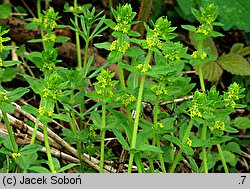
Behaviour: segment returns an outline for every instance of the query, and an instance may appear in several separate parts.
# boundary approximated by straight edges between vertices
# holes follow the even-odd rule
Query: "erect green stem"
[[[133,161],[135,152],[134,150],[136,146],[137,133],[138,129],[139,120],[140,116],[140,112],[142,99],[143,92],[146,75],[142,75],[140,84],[138,97],[137,99],[136,110],[136,114],[134,124],[132,137],[131,146],[132,152],[131,150],[129,161],[128,169],[128,173],[131,173]],[[147,66],[149,64],[151,56],[152,56],[153,52],[151,51],[149,51],[145,61],[145,65]]]
[[[121,85],[121,89],[124,89],[122,90],[126,89],[125,81],[124,76],[123,69],[118,63],[119,76]]]
[[[43,127],[44,131],[44,142],[45,144],[46,152],[48,159],[49,166],[52,173],[56,173],[56,170],[55,170],[51,154],[50,149],[48,136],[47,127],[48,127],[47,123],[45,124],[44,125],[44,129]]]
[[[163,173],[166,173],[165,163],[163,157],[163,155],[161,154],[159,154],[159,158],[161,167]],[[158,135],[154,136],[156,137],[156,141],[157,145],[158,148],[161,149],[159,136]]]
[[[83,72],[84,76],[87,75],[86,70],[88,58],[88,54],[89,44],[89,39],[88,39],[84,42],[86,42],[84,52],[84,59],[83,68]]]
[[[101,147],[100,162],[100,173],[104,172],[103,171],[104,161],[104,149],[105,145],[104,147],[105,143],[104,142],[105,138],[105,134],[106,120],[106,102],[103,102],[102,107],[102,119],[101,134]]]
[[[202,65],[199,65],[198,70],[199,68],[199,78],[202,91],[205,92],[205,87],[204,82],[202,69]]]
[[[35,141],[38,128],[40,119],[40,115],[39,115],[36,120],[34,128],[31,139],[30,144],[34,144]]]
[[[182,142],[183,145],[185,145],[185,143],[186,143],[190,133],[194,120],[192,119],[191,119],[187,128],[184,135]],[[180,158],[183,151],[184,150],[180,149],[177,154],[173,163],[170,170],[170,173],[174,173],[176,166],[178,163]]]
[[[208,173],[207,160],[207,158],[206,147],[202,147],[202,163],[204,168],[204,172],[207,173]],[[202,140],[204,140],[205,142],[206,138],[206,134],[207,126],[206,122],[205,122],[202,129]]]
[[[9,118],[8,120],[7,113],[3,111],[2,112],[3,118],[8,132],[11,144],[14,151],[16,154],[18,151],[18,146],[15,139],[14,133],[11,126],[10,125]]]
[[[76,32],[75,31],[76,40],[77,56],[78,68],[80,71],[82,67],[81,56],[80,41],[79,34]],[[77,26],[78,26],[78,19],[76,14],[77,13],[75,13],[74,18],[74,20]],[[74,0],[74,13],[75,11],[76,12],[77,8],[77,0]]]
[[[153,111],[153,115],[154,127],[157,128],[158,128],[158,122],[159,106],[159,98],[157,95],[156,98],[155,105]],[[162,154],[159,154],[159,158],[161,166],[162,171],[165,173],[166,173],[165,163],[164,162]],[[160,150],[161,148],[160,143],[160,139],[157,133],[156,133],[154,138],[157,146]],[[159,86],[160,90],[162,89],[162,85],[160,82]]]
[[[74,137],[76,141],[76,144],[78,156],[80,163],[80,167],[82,172],[84,172],[84,168],[83,163],[82,154],[81,149],[82,151],[81,141],[80,143],[79,139],[77,135],[77,131],[76,120],[74,112],[74,108],[72,106],[71,114],[72,116],[72,120],[70,122],[70,126],[73,133]],[[75,91],[71,90],[70,99],[71,104],[73,104],[74,92]],[[69,113],[67,113],[68,117],[70,117]]]
[[[223,166],[224,167],[225,173],[229,173],[229,171],[224,157],[223,152],[221,148],[220,144],[217,144],[217,146],[220,156]]]
[[[201,63],[198,67],[198,72],[201,88],[203,92],[205,92],[205,88],[203,76],[202,67],[203,63]],[[201,55],[203,47],[203,40],[199,40],[198,42],[198,46],[197,49],[199,55]]]

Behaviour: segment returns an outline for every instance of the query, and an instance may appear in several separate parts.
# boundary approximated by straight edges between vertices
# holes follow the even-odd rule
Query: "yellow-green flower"
[[[22,155],[18,152],[19,153],[12,153],[12,158],[14,158],[14,159],[21,156]]]
[[[48,116],[52,117],[54,112],[54,109],[52,108],[50,108],[48,112]]]
[[[40,106],[38,112],[41,117],[44,116],[45,111],[45,107],[41,106],[41,108]]]
[[[225,123],[222,121],[215,121],[214,125],[212,126],[214,127],[209,127],[209,129],[213,132],[215,130],[224,131],[225,129]]]
[[[8,101],[9,99],[6,92],[2,91],[1,93],[0,91],[0,94],[4,101]]]
[[[190,148],[192,145],[192,141],[189,137],[187,140],[187,144]]]

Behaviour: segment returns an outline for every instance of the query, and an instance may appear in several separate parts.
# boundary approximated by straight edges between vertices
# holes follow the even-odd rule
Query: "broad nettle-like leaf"
[[[216,61],[212,62],[205,62],[202,66],[203,75],[204,79],[205,79],[212,82],[218,82],[220,79],[222,75],[223,71],[223,70],[220,66]]]
[[[225,70],[233,74],[238,75],[245,76],[250,75],[250,66],[248,61],[242,56],[238,54],[232,53],[228,53],[230,54],[223,54],[223,55],[219,57],[217,61],[220,66]]]
[[[244,44],[242,43],[236,43],[231,47],[230,52],[231,53],[233,53],[238,54],[244,57],[245,56],[246,56],[250,55],[250,47],[248,46],[249,47],[244,47]]]
[[[250,15],[250,1],[242,0],[228,0],[224,1],[220,0],[200,0],[200,6],[203,6],[208,3],[213,3],[218,6],[218,18],[219,22],[224,23],[223,28],[224,30],[228,30],[234,27],[245,31],[248,32],[250,31],[249,19]],[[191,11],[191,8],[195,8],[197,5],[197,1],[195,0],[177,0],[179,6],[179,10],[178,12],[183,18],[188,20],[190,21],[194,21],[194,18]]]

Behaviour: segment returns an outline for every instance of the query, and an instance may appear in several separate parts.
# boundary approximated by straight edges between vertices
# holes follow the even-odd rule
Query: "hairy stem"
[[[31,139],[30,144],[34,144],[36,137],[37,132],[40,120],[40,115],[39,115],[36,120],[33,132]]]
[[[101,136],[101,148],[100,163],[100,173],[104,172],[103,171],[104,161],[104,149],[105,145],[104,141],[105,139],[105,135],[106,119],[106,102],[103,102],[102,107],[102,121]]]
[[[6,112],[2,111],[3,118],[7,129],[7,133],[8,132],[11,144],[14,151],[16,154],[18,151],[18,146],[16,142],[14,133],[11,126],[10,127],[10,123]]]
[[[79,34],[76,32],[75,31],[76,40],[77,56],[78,68],[80,71],[82,67],[81,56],[80,41]],[[74,10],[76,13],[77,7],[77,0],[74,0]],[[77,26],[78,26],[78,20],[77,15],[74,15],[74,20]]]
[[[221,148],[220,144],[217,144],[217,146],[220,156],[222,162],[225,172],[225,173],[229,173],[229,171],[225,160],[223,152]]]
[[[202,147],[202,163],[204,168],[204,172],[207,173],[208,173],[207,160],[207,158],[206,147]],[[207,125],[205,122],[202,129],[202,140],[206,141],[204,140],[206,140],[206,135]]]
[[[181,155],[183,151],[184,150],[180,149],[177,154],[171,167],[170,172],[170,173],[174,173],[176,167],[181,157]],[[191,119],[187,128],[184,135],[182,142],[183,145],[186,143],[190,133],[194,120],[192,119]]]
[[[142,75],[141,81],[140,83],[139,92],[137,100],[136,109],[136,114],[134,124],[132,138],[131,144],[131,148],[132,150],[135,149],[136,145],[137,134],[139,122],[140,114],[141,105],[143,92],[146,75]],[[133,151],[131,151],[129,161],[128,169],[128,173],[131,173],[133,161],[135,152]],[[149,51],[145,61],[145,65],[148,65],[150,61],[150,59],[153,53],[152,51]]]
[[[44,125],[44,140],[46,151],[47,156],[48,160],[48,162],[50,169],[52,173],[56,173],[56,170],[55,170],[52,158],[52,155],[51,155],[49,142],[47,129],[48,127],[47,123],[45,124]]]

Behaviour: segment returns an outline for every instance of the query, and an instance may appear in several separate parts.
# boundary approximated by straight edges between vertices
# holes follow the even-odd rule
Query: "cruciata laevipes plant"
[[[27,56],[40,70],[42,74],[37,78],[25,77],[32,91],[38,95],[40,100],[39,107],[23,106],[22,109],[32,114],[36,117],[33,134],[29,145],[19,149],[14,134],[8,120],[8,113],[13,113],[14,109],[11,103],[29,91],[25,88],[18,88],[10,92],[0,86],[0,107],[9,136],[0,142],[5,145],[0,151],[12,158],[23,172],[32,171],[57,173],[79,164],[70,164],[61,169],[58,160],[51,155],[48,134],[48,126],[54,119],[69,123],[70,129],[63,128],[62,133],[65,140],[76,146],[78,158],[80,162],[80,171],[84,172],[86,168],[82,158],[84,152],[89,153],[89,159],[93,156],[100,156],[99,172],[104,172],[106,164],[110,154],[106,152],[105,137],[111,133],[119,141],[124,151],[129,152],[127,172],[152,173],[157,172],[174,173],[185,158],[192,172],[202,172],[207,173],[212,170],[217,162],[221,160],[224,172],[230,172],[230,166],[234,167],[237,159],[230,150],[230,142],[235,139],[230,134],[239,132],[234,127],[230,115],[237,108],[245,108],[237,102],[244,96],[244,89],[234,82],[223,93],[217,90],[215,85],[206,90],[203,74],[203,65],[216,59],[210,49],[203,44],[208,37],[219,37],[223,35],[213,30],[222,24],[216,21],[218,13],[218,7],[213,4],[207,4],[199,9],[192,9],[193,14],[200,24],[197,27],[185,24],[182,28],[189,30],[195,42],[195,50],[192,54],[188,54],[188,48],[176,40],[175,28],[165,15],[159,18],[154,22],[143,23],[146,32],[144,37],[137,32],[132,30],[133,26],[139,22],[135,20],[137,14],[132,9],[131,4],[119,5],[116,9],[111,8],[112,20],[100,15],[104,12],[96,13],[96,9],[88,5],[78,6],[76,0],[73,6],[65,5],[65,12],[72,12],[74,16],[71,29],[75,31],[76,35],[78,64],[76,68],[70,69],[59,66],[58,51],[54,47],[55,43],[67,41],[67,37],[55,36],[54,29],[66,27],[57,25],[56,21],[60,18],[52,7],[42,13],[38,12],[38,18],[27,19],[31,22],[26,26],[30,29],[39,27],[41,32],[41,39],[34,39],[29,42],[42,42],[44,50],[40,52],[32,52]],[[87,57],[90,41],[97,37],[107,28],[111,30],[112,41],[93,44],[98,48],[102,48],[108,51],[107,64],[97,69],[92,67],[94,56]],[[40,126],[44,134],[44,142],[48,161],[45,161],[50,170],[33,164],[37,159],[37,151],[42,147],[36,144],[36,136]],[[18,64],[20,62],[6,60],[8,51],[15,47],[5,46],[1,43],[10,40],[1,36],[9,31],[1,29],[0,38],[0,57],[1,75],[5,68]],[[199,77],[199,83],[197,87],[183,71],[187,65],[192,66]],[[79,37],[83,38],[85,45],[83,64],[80,55]],[[116,74],[105,68],[111,64],[116,64],[119,78],[114,78]],[[97,102],[94,106],[88,109],[84,106],[87,98]],[[188,100],[175,103],[175,100],[189,95],[193,94]],[[146,115],[145,110],[148,105],[152,106],[151,111]],[[94,91],[84,91],[88,87]]]
[[[234,112],[234,108],[242,108],[243,106],[234,102],[243,97],[243,89],[235,83],[229,86],[228,91],[221,95],[214,85],[210,90],[206,91],[202,71],[202,67],[203,63],[215,60],[209,48],[204,48],[203,41],[208,37],[217,37],[223,35],[213,30],[213,26],[221,26],[221,23],[215,22],[218,14],[218,8],[213,4],[209,4],[199,10],[192,9],[194,15],[201,24],[197,27],[188,25],[182,27],[193,32],[194,38],[197,42],[197,50],[191,55],[187,55],[187,49],[179,42],[171,42],[175,36],[172,32],[176,29],[170,26],[171,22],[165,17],[161,17],[153,24],[153,28],[144,23],[146,31],[146,35],[145,39],[137,39],[132,37],[139,37],[138,33],[131,31],[131,25],[137,23],[132,20],[137,14],[133,12],[129,4],[117,7],[117,10],[112,9],[116,23],[108,19],[106,23],[110,28],[114,30],[112,34],[116,39],[112,43],[106,42],[99,44],[95,44],[96,47],[105,49],[111,51],[107,60],[111,63],[118,63],[120,82],[120,91],[116,93],[118,102],[125,106],[128,123],[123,124],[129,145],[119,131],[113,128],[111,129],[125,149],[129,151],[130,155],[128,168],[128,172],[131,172],[134,159],[139,172],[145,172],[145,169],[141,163],[141,157],[147,157],[149,164],[149,172],[154,172],[154,161],[159,160],[162,172],[166,172],[166,160],[173,162],[168,171],[174,172],[177,165],[182,157],[182,153],[188,154],[190,163],[196,172],[206,172],[213,167],[208,164],[207,158],[211,158],[211,149],[215,144],[218,149],[219,155],[218,159],[222,161],[224,171],[228,172],[226,162],[221,144],[233,138],[225,135],[224,132],[233,133],[238,131],[230,127],[229,114]],[[160,104],[165,101],[171,101],[177,98],[188,94],[193,88],[195,84],[189,84],[191,78],[183,77],[181,72],[188,61],[196,69],[199,76],[202,92],[196,90],[191,101],[184,102],[176,112],[174,116],[162,113]],[[143,101],[147,101],[154,103],[152,123],[142,119],[141,114],[142,105]],[[178,122],[178,116],[184,113],[190,117],[189,124],[179,122],[179,138],[175,137],[177,135],[173,122]],[[202,151],[200,155],[202,162],[200,170],[192,157],[194,153],[193,147],[201,147]],[[161,143],[163,142],[169,145],[168,150],[164,154],[170,156],[164,159]],[[127,86],[124,81],[123,68],[131,72],[128,79]],[[199,138],[190,133],[193,126],[197,127],[199,131]],[[174,156],[174,144],[180,148],[177,154]],[[124,56],[130,57],[131,62],[124,61]],[[154,81],[148,82],[145,77],[150,77]],[[112,109],[110,112],[113,116],[118,117]],[[133,110],[135,113],[135,117],[130,116]],[[155,65],[152,65],[151,61],[154,57]],[[229,99],[227,93],[231,94]],[[137,128],[142,128],[139,132]]]

